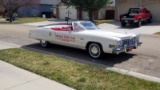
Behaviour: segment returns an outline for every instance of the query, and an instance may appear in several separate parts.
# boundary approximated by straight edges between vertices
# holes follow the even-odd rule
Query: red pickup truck
[[[149,12],[146,8],[140,7],[142,8],[130,8],[127,14],[124,14],[120,15],[120,18],[121,26],[124,27],[127,25],[125,24],[134,24],[138,27],[140,27],[142,24],[142,22],[146,22],[151,23],[152,21],[152,16],[150,12],[150,10]]]

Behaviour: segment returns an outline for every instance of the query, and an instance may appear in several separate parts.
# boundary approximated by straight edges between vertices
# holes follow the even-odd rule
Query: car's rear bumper
[[[121,22],[130,23],[130,24],[133,23],[137,23],[139,21],[134,19],[135,18],[121,18]]]
[[[119,54],[124,52],[128,52],[132,50],[133,49],[135,49],[139,46],[141,46],[142,42],[140,42],[136,45],[138,46],[132,46],[126,47],[119,49],[114,49],[112,53],[115,54]]]

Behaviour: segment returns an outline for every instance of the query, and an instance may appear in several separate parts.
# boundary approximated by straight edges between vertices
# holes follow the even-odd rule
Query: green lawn
[[[160,35],[160,32],[156,32],[158,33],[155,33],[155,35]]]
[[[113,21],[111,20],[95,20],[93,21],[97,26],[99,24],[106,23],[110,21]]]
[[[15,24],[28,23],[36,22],[47,21],[48,19],[47,18],[43,18],[37,17],[36,18],[32,17],[28,17],[24,18],[19,18],[15,21],[14,21],[11,23],[9,21],[5,21],[5,18],[2,22],[1,20],[0,23],[6,24]]]
[[[100,68],[85,64],[79,63],[74,61],[61,58],[54,56],[43,54],[27,50],[21,49],[10,49],[6,50],[0,50],[0,60],[3,60],[17,66],[27,70],[45,77],[56,81],[62,83],[66,85],[74,88],[78,90],[160,90],[160,83],[157,83],[143,80],[133,77],[124,75],[110,71],[105,70],[104,68]]]

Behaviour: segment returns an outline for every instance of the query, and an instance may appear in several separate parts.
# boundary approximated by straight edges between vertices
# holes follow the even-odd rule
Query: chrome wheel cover
[[[89,48],[89,53],[91,57],[95,58],[99,58],[101,54],[101,50],[99,46],[100,45],[98,45],[95,43],[94,43],[90,45]]]
[[[48,43],[46,40],[41,40],[40,42],[42,47],[47,47]]]

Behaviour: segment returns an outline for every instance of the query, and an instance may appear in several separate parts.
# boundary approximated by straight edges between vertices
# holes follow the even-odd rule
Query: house
[[[40,0],[40,5],[35,7],[27,6],[29,7],[23,7],[18,10],[18,15],[21,16],[27,16],[25,17],[32,16],[42,16],[44,13],[47,17],[51,17],[53,12],[53,9],[52,8],[54,3],[55,3],[59,0]]]
[[[130,8],[144,7],[150,11],[152,13],[153,21],[160,21],[160,9],[159,8],[160,4],[160,0],[116,0],[116,4],[115,7],[116,5],[115,10],[115,19],[118,20],[119,16],[120,15],[126,13],[127,13],[127,12],[129,9]]]
[[[106,11],[106,18],[104,19],[114,19],[115,17],[115,0],[109,0],[113,3],[108,5],[107,4]]]
[[[80,11],[79,9],[72,6],[68,7],[64,5],[61,1],[62,0],[58,0],[56,1],[58,2],[53,5],[54,9],[53,10],[53,14],[59,19],[65,19],[65,17],[68,17],[74,20],[80,19],[87,20],[89,19],[88,13],[83,11]],[[114,8],[115,6],[115,2],[114,4],[115,0],[112,0],[113,2],[110,6],[102,8],[101,10],[97,11],[95,15],[94,14],[94,19],[106,19],[106,10],[112,10],[116,9]],[[109,15],[111,16],[114,16],[114,11],[113,11],[113,15]]]

